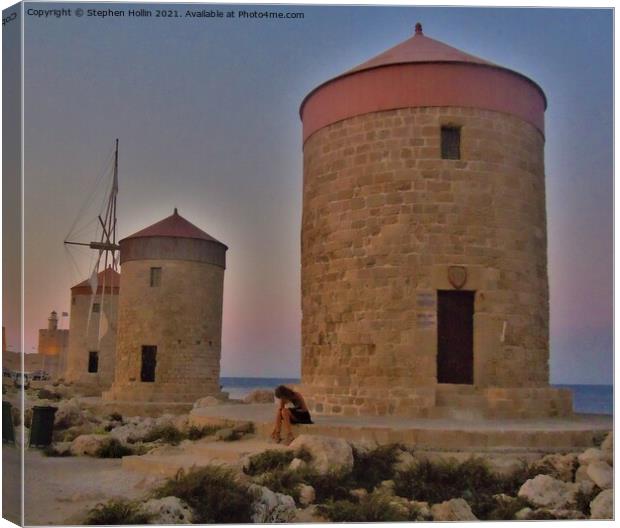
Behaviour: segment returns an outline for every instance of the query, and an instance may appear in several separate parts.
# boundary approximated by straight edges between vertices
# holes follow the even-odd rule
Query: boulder
[[[537,461],[533,465],[534,469],[544,472],[548,472],[554,478],[567,482],[572,482],[573,480],[574,472],[577,466],[577,456],[574,454],[560,455],[562,454],[550,454]]]
[[[275,399],[274,391],[267,389],[257,389],[252,391],[242,399],[244,403],[274,403]]]
[[[520,458],[501,455],[503,456],[488,456],[484,457],[484,460],[491,472],[500,476],[510,476],[523,467],[524,461]]]
[[[295,458],[290,462],[289,466],[289,470],[296,471],[305,467],[307,463],[303,460],[299,458]]]
[[[363,454],[367,454],[372,451],[376,449],[379,445],[376,441],[368,439],[360,439],[362,440],[351,441],[350,444],[353,450],[358,453]]]
[[[173,417],[171,422],[174,427],[181,431],[187,432],[190,426],[189,421],[189,415],[185,414],[186,415],[180,415]]]
[[[206,396],[194,402],[193,407],[195,409],[212,406],[220,405],[222,402],[221,400],[213,396]]]
[[[299,503],[304,506],[307,506],[315,502],[316,497],[316,493],[314,487],[302,483],[299,487]]]
[[[71,442],[70,452],[75,456],[85,455],[94,456],[99,448],[105,442],[109,439],[109,435],[97,434],[87,434],[85,435],[81,435]]]
[[[596,461],[605,460],[607,457],[605,453],[601,449],[595,448],[589,448],[578,456],[579,464],[584,466]]]
[[[127,419],[127,423],[110,431],[110,435],[124,444],[141,441],[150,434],[158,427],[167,423],[171,423],[170,419],[165,415],[156,420],[156,419],[149,417],[144,418],[138,417],[132,417]]]
[[[62,402],[58,405],[54,420],[54,427],[57,429],[66,429],[73,426],[83,425],[87,421],[82,414],[82,410],[77,399],[74,398],[70,400]]]
[[[579,488],[579,484],[563,482],[548,475],[538,475],[533,479],[527,480],[521,487],[518,493],[518,496],[539,507],[559,509],[564,508],[575,503],[575,497]]]
[[[254,512],[251,519],[255,523],[282,523],[291,522],[296,516],[297,511],[293,497],[279,493],[276,493],[263,486],[255,485],[249,486],[249,490],[257,494],[257,498],[253,504]]]
[[[347,471],[351,470],[353,466],[353,454],[351,446],[344,439],[325,436],[301,434],[289,446],[295,450],[304,448],[311,453],[312,459],[309,465],[320,474],[328,474],[329,472],[342,470]]]
[[[596,519],[613,519],[613,490],[608,489],[599,493],[590,503],[591,518]]]
[[[515,513],[515,520],[528,520],[529,517],[533,510],[532,509],[528,507],[524,507]]]
[[[193,513],[190,507],[178,497],[170,496],[159,499],[151,499],[143,503],[139,509],[148,515],[151,515],[150,524],[164,525],[177,524],[191,524],[193,519]]]
[[[580,483],[586,481],[592,482],[590,478],[587,473],[587,466],[579,466],[575,474],[575,478],[574,479],[576,483]]]
[[[601,445],[601,450],[604,451],[612,452],[613,454],[613,432],[611,432],[606,436]]]
[[[613,488],[613,470],[607,462],[600,460],[589,463],[586,470],[588,476],[597,486],[603,490]]]
[[[565,519],[569,520],[586,519],[586,516],[580,511],[572,509],[549,509],[548,512],[556,519]]]
[[[463,498],[456,498],[431,506],[431,514],[434,521],[473,521],[478,520],[477,518],[473,513],[468,503]]]

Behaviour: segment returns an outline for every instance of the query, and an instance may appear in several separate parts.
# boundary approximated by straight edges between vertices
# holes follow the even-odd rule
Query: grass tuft
[[[177,428],[171,425],[165,425],[154,429],[143,438],[143,442],[153,442],[159,440],[169,444],[176,445],[186,438],[185,434]]]
[[[193,510],[195,515],[194,522],[198,524],[213,523],[250,523],[253,511],[252,507],[255,497],[245,484],[238,482],[233,471],[229,468],[221,466],[208,466],[188,472],[180,471],[174,478],[170,479],[155,492],[157,497],[175,496],[185,501]]]
[[[212,425],[206,425],[202,427],[198,427],[193,424],[189,429],[186,437],[190,440],[198,440],[204,437],[213,435],[220,428]]]
[[[251,456],[249,465],[245,470],[246,473],[250,475],[256,475],[268,472],[285,469],[294,458],[294,453],[289,450],[271,449]]]
[[[369,494],[357,502],[350,500],[331,500],[322,505],[318,506],[318,511],[323,515],[333,522],[393,522],[414,521],[417,517],[417,511],[413,510],[406,512],[402,509],[397,507],[391,502],[390,498],[379,494]]]
[[[110,438],[103,442],[100,446],[95,453],[95,456],[99,458],[121,458],[125,456],[132,455],[133,451],[129,448],[123,445],[120,441],[115,438]]]
[[[125,525],[146,524],[151,520],[152,516],[140,511],[140,507],[138,503],[124,500],[111,500],[104,504],[99,504],[94,508],[90,510],[84,523],[87,525]]]

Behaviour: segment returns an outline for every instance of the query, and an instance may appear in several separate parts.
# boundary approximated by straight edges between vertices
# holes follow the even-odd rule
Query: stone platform
[[[407,418],[388,416],[313,416],[314,425],[294,426],[294,434],[316,434],[339,437],[352,441],[371,440],[381,443],[402,443],[426,450],[490,451],[517,452],[531,451],[542,452],[572,451],[590,447],[607,432],[613,430],[613,417],[608,415],[582,415],[576,414],[568,418],[544,418],[515,420],[499,419]],[[267,439],[272,429],[276,410],[275,404],[224,404],[196,409],[190,411],[190,420],[194,425],[220,424],[231,425],[241,422],[253,421],[258,436]]]
[[[79,400],[82,406],[98,414],[110,414],[115,412],[125,416],[142,416],[157,417],[163,414],[187,414],[193,407],[193,403],[164,402],[120,401],[112,400],[104,400],[99,397],[80,397]]]

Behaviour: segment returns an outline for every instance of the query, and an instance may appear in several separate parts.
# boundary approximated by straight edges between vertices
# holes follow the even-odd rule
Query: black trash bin
[[[54,419],[57,408],[52,406],[34,406],[33,411],[29,445],[31,447],[44,447],[49,446],[52,442]]]
[[[3,442],[15,443],[15,439],[13,423],[12,414],[12,407],[11,403],[7,401],[2,401],[2,438]]]

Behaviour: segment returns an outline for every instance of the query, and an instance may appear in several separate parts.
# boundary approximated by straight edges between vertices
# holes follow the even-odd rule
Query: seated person
[[[272,439],[279,443],[281,440],[280,435],[282,423],[284,427],[287,436],[284,443],[288,445],[294,438],[291,427],[294,424],[311,424],[313,423],[307,406],[301,394],[285,386],[281,385],[275,389],[275,394],[276,398],[280,399],[280,405],[277,411],[276,416],[274,429],[271,435]]]

